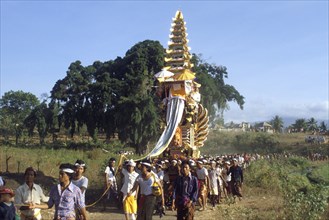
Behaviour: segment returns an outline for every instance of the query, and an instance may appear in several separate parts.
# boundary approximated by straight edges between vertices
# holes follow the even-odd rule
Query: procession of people
[[[168,158],[166,157],[149,160],[136,161],[127,159],[120,164],[115,165],[116,161],[114,158],[110,158],[105,173],[106,179],[105,188],[108,188],[107,199],[103,201],[107,203],[114,199],[122,204],[126,220],[151,220],[154,214],[165,215],[166,210],[170,210],[177,211],[177,219],[194,219],[194,213],[199,205],[198,211],[203,211],[209,209],[213,209],[218,205],[227,201],[229,198],[241,200],[242,196],[243,175],[243,169],[252,158],[246,155],[231,155],[227,156],[192,158]],[[114,171],[109,174],[109,170]]]
[[[35,182],[38,172],[32,167],[26,167],[24,174],[24,183],[14,190],[8,187],[9,179],[1,178],[0,195],[0,220],[33,220],[48,219],[41,210],[53,208],[54,212],[52,220],[86,220],[93,219],[88,216],[87,208],[95,205],[99,201],[103,201],[104,211],[111,212],[116,209],[123,214],[121,219],[132,220],[151,220],[156,215],[161,217],[170,211],[176,213],[177,220],[190,220],[194,219],[195,212],[211,211],[222,204],[228,204],[239,203],[243,198],[244,171],[253,161],[261,159],[269,160],[296,156],[291,154],[273,154],[263,155],[246,153],[229,155],[211,156],[203,155],[198,158],[169,156],[145,160],[132,160],[121,154],[119,162],[113,157],[107,160],[107,166],[103,171],[105,178],[104,192],[101,197],[86,193],[89,187],[89,182],[85,174],[88,165],[83,161],[79,159],[74,163],[61,163],[58,168],[58,184],[53,185],[48,194],[41,185]],[[91,205],[86,205],[86,198],[90,201],[97,201]],[[116,205],[107,211],[105,206],[110,206],[111,203]]]
[[[151,220],[154,214],[162,216],[169,210],[177,211],[177,219],[194,219],[194,213],[199,205],[198,211],[205,211],[210,204],[212,209],[229,197],[242,199],[243,169],[239,166],[243,166],[248,158],[241,159],[238,154],[236,157],[204,157],[196,159],[188,158],[160,158],[149,160],[135,161],[131,159],[122,160],[121,164],[116,165],[116,158],[109,158],[108,165],[104,171],[105,175],[105,188],[106,193],[103,200],[103,207],[105,211],[108,203],[113,202],[122,205],[117,208],[122,208],[124,215],[122,219],[130,220]],[[84,176],[87,167],[84,161],[78,159],[74,164],[64,163],[59,166],[58,184],[54,185],[51,189],[47,197],[41,186],[34,182],[38,172],[32,167],[27,167],[24,174],[25,182],[14,191],[6,186],[0,186],[0,219],[11,220],[17,219],[26,220],[42,220],[41,210],[55,207],[54,220],[88,220],[85,199],[88,186],[88,178]]]

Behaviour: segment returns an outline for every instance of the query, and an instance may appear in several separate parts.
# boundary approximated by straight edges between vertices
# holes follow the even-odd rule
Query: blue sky
[[[177,9],[182,10],[186,22],[191,53],[201,54],[207,62],[226,66],[229,74],[226,83],[233,85],[245,98],[244,110],[240,110],[236,103],[230,103],[230,109],[224,113],[225,122],[231,122],[271,120],[275,115],[308,119],[312,117],[318,120],[329,120],[328,73],[328,1],[155,1],[5,1],[1,0],[1,96],[9,90],[30,92],[39,97],[43,93],[49,94],[56,81],[65,77],[69,63],[79,60],[85,65],[91,65],[95,60],[108,61],[122,55],[135,44],[146,39],[157,40],[166,48],[169,39],[171,20]]]

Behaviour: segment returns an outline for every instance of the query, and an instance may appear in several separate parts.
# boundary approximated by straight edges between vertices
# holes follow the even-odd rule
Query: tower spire
[[[166,51],[165,64],[165,68],[171,72],[175,73],[175,76],[177,76],[184,73],[188,73],[194,75],[190,69],[194,66],[191,62],[191,55],[189,51],[190,49],[188,45],[189,40],[187,39],[186,24],[183,17],[183,13],[179,10],[178,10],[175,15],[172,22],[170,31],[171,31],[169,37],[170,39],[168,43],[168,48]]]

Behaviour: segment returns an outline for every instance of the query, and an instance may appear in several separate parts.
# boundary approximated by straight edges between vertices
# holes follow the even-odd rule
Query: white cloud
[[[312,103],[301,103],[290,105],[283,106],[282,110],[282,114],[289,117],[308,118],[313,117],[317,119],[328,119],[329,117],[329,102],[327,101],[322,101],[324,102]]]

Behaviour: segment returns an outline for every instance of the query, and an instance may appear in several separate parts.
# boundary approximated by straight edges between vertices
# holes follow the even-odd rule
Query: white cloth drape
[[[161,136],[158,141],[154,149],[149,153],[147,157],[155,157],[159,155],[167,148],[171,141],[179,124],[181,121],[184,109],[184,99],[183,99],[179,97],[172,97],[168,102],[167,108],[166,121],[167,125]]]

